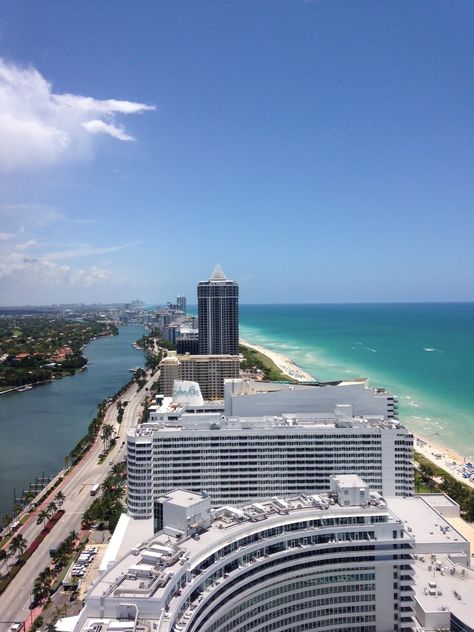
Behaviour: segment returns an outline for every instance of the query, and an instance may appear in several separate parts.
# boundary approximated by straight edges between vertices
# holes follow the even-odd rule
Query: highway
[[[79,531],[82,515],[93,499],[90,494],[91,486],[104,480],[111,467],[110,463],[117,463],[125,459],[126,445],[121,445],[126,439],[126,431],[136,424],[141,417],[143,408],[142,404],[149,391],[145,390],[158,378],[159,372],[150,377],[149,371],[147,375],[148,381],[144,388],[137,392],[137,384],[133,383],[120,399],[129,403],[125,408],[116,444],[102,464],[98,464],[98,458],[103,448],[100,432],[93,446],[83,458],[68,474],[64,480],[52,493],[46,502],[33,513],[20,531],[30,544],[42,529],[43,525],[36,525],[37,513],[50,502],[59,490],[67,497],[62,507],[65,513],[12,581],[0,598],[0,632],[7,631],[11,622],[26,620],[30,615],[29,605],[34,582],[37,576],[51,561],[49,550],[53,544],[59,543],[73,530]],[[114,426],[117,414],[116,402],[108,407],[105,417],[105,422]]]

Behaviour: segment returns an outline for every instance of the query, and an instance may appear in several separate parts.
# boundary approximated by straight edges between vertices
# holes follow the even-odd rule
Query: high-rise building
[[[177,355],[171,351],[166,358],[162,361],[159,382],[160,393],[166,397],[172,397],[174,380],[196,381],[199,385],[204,399],[222,399],[224,395],[224,380],[233,379],[239,376],[240,361],[238,356],[222,355],[209,356],[205,355]]]
[[[277,494],[320,493],[328,490],[330,475],[357,473],[375,490],[386,496],[410,496],[413,492],[413,435],[396,421],[384,421],[380,418],[347,418],[337,410],[331,414],[284,415],[280,417],[230,418],[210,414],[182,415],[178,420],[141,424],[127,432],[128,512],[133,518],[144,519],[152,517],[154,500],[175,488],[185,488],[195,492],[207,491],[214,506],[259,500]]]
[[[171,396],[173,389],[174,381],[180,379],[180,373],[179,369],[180,365],[176,352],[170,351],[172,352],[168,352],[168,356],[163,359],[160,366],[159,387],[160,393],[166,396]]]
[[[198,303],[199,338],[199,353],[206,355],[238,355],[239,349],[238,304],[238,284],[234,281],[228,280],[218,263],[209,280],[199,282],[197,287]]]
[[[177,296],[177,301],[176,306],[177,304],[177,309],[183,312],[183,314],[186,314],[186,297],[184,296]]]
[[[188,353],[194,355],[199,355],[199,350],[198,329],[189,327],[181,327],[176,337],[176,350],[179,355]]]

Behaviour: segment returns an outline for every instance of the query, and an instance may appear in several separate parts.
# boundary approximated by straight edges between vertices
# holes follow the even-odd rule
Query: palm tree
[[[57,504],[56,504],[53,499],[48,505],[46,509],[50,514],[50,515],[54,514],[57,510]]]
[[[51,570],[49,567],[45,567],[45,569],[41,572],[39,574],[35,580],[34,585],[34,590],[35,600],[40,600],[44,598],[49,596],[53,575]]]
[[[107,476],[105,480],[103,482],[101,486],[102,495],[105,497],[106,496],[112,496],[115,492],[116,485],[114,480],[112,476]]]
[[[53,572],[49,566],[48,566],[43,569],[43,571],[39,573],[38,578],[46,584],[50,584],[52,580],[53,576]]]
[[[69,533],[68,538],[68,540],[69,538],[72,544],[76,539],[78,534],[77,533],[75,530],[73,530]]]
[[[47,520],[49,519],[50,515],[46,509],[42,509],[38,514],[38,516],[37,521],[41,524],[42,524]]]
[[[123,474],[123,462],[119,462],[114,464],[111,469],[111,474],[113,474],[116,479],[121,479]]]
[[[0,562],[2,562],[6,565],[7,569],[7,573],[9,572],[8,561],[8,554],[6,550],[4,549],[0,549]]]
[[[11,541],[9,547],[9,552],[12,557],[19,552],[20,557],[24,553],[28,546],[27,540],[20,534],[14,536]]]
[[[104,424],[102,428],[101,438],[104,444],[104,452],[106,448],[106,444],[108,448],[110,438],[113,433],[113,427],[109,424]]]
[[[54,500],[60,508],[64,502],[66,498],[66,497],[62,491],[60,491],[55,495]]]

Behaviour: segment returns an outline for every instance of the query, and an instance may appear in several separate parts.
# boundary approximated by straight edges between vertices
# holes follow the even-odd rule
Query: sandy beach
[[[414,435],[414,449],[436,465],[444,470],[458,480],[474,488],[474,481],[463,477],[463,473],[466,461],[466,458],[457,452],[433,442],[429,439],[418,435]],[[268,349],[259,345],[253,344],[246,340],[241,338],[240,343],[255,350],[271,359],[284,374],[300,382],[315,381],[314,377],[296,365],[291,359],[280,353]]]
[[[440,445],[433,442],[429,439],[414,435],[414,449],[428,459],[434,464],[453,476],[453,477],[471,487],[474,488],[474,481],[463,477],[463,473],[466,461],[465,457],[453,450]]]
[[[314,377],[299,367],[290,359],[281,353],[275,352],[264,347],[250,343],[250,342],[244,339],[240,338],[240,343],[245,346],[250,348],[270,358],[281,371],[287,376],[300,382],[316,381]]]

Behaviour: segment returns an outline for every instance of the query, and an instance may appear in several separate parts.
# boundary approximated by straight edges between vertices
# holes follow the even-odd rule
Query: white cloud
[[[71,259],[96,255],[106,254],[122,250],[134,246],[139,245],[140,241],[134,241],[122,245],[101,247],[92,246],[88,244],[71,244],[67,250],[48,253],[43,257],[49,261],[53,261],[67,259]]]
[[[139,240],[113,245],[103,245],[64,240],[58,237],[58,228],[68,227],[68,235],[73,234],[71,220],[56,208],[45,205],[30,203],[1,203],[0,208],[0,226],[4,229],[0,233],[0,304],[21,305],[79,300],[113,300],[122,287],[136,286],[116,271],[121,267],[121,251],[139,245]],[[86,218],[85,222],[95,221]]]
[[[37,245],[37,241],[33,239],[17,244],[15,248],[16,248],[17,251],[23,251],[27,250],[36,245]]]
[[[60,260],[88,257],[116,252],[140,244],[138,241],[115,246],[93,246],[89,244],[62,244],[64,250],[45,253],[46,248],[51,249],[51,243],[38,242],[34,238],[17,243],[8,241],[0,242],[0,296],[4,299],[8,296],[8,304],[27,304],[33,302],[45,303],[71,300],[72,297],[85,297],[89,291],[95,292],[97,298],[103,300],[106,295],[114,292],[128,282],[109,269],[110,264],[97,265],[90,260],[84,265],[67,265]]]
[[[42,229],[59,220],[63,219],[63,215],[57,208],[45,205],[33,203],[20,203],[14,204],[0,203],[0,224],[5,231],[24,234],[27,231]]]
[[[117,139],[124,141],[131,141],[135,140],[134,137],[129,135],[125,133],[123,128],[110,124],[104,122],[99,120],[94,120],[82,124],[85,129],[91,133],[95,134],[100,133],[107,134]]]
[[[116,115],[143,113],[156,108],[145,104],[111,99],[101,100],[79,95],[67,94],[55,94],[50,83],[33,67],[23,68],[7,62],[0,57],[0,169],[9,170],[31,166],[41,166],[53,164],[66,159],[82,159],[92,155],[95,137],[99,134],[105,134],[122,141],[134,140],[121,126],[114,123]]]
[[[109,284],[113,282],[113,276],[110,271],[94,266],[79,269],[75,268],[36,257],[27,256],[20,252],[12,252],[0,259],[0,282],[8,281],[12,285],[23,287],[27,292],[30,288],[39,289],[46,293],[52,288],[67,287],[87,288],[94,285]]]

